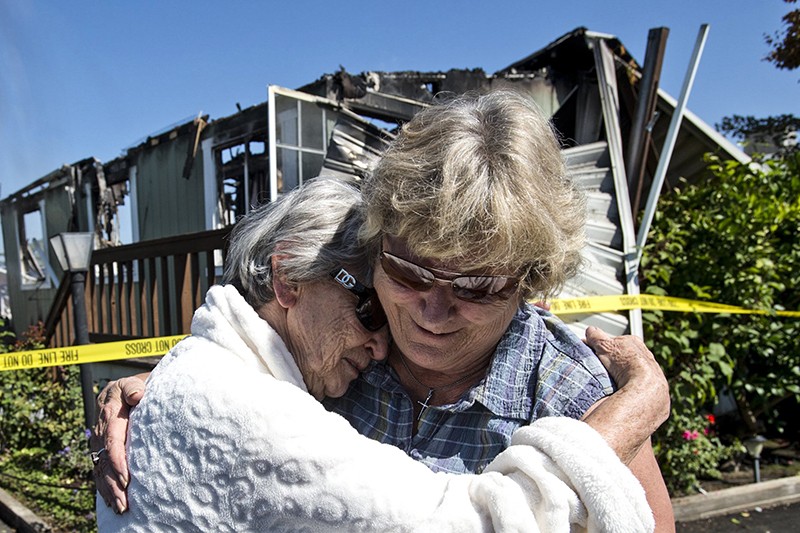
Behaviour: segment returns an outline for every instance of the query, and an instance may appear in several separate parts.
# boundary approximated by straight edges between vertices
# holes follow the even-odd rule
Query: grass
[[[47,474],[42,466],[36,466],[35,454],[16,453],[0,456],[0,486],[53,527],[54,532],[71,532],[88,533],[97,531],[94,510],[94,484],[90,480],[60,476],[56,470]]]

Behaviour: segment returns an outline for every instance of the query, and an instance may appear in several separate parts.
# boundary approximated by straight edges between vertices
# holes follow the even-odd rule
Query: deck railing
[[[124,246],[100,249],[93,252],[91,268],[86,277],[86,307],[90,342],[103,342],[136,338],[175,335],[189,333],[193,312],[202,302],[207,289],[220,279],[230,227],[222,229],[141,242]],[[62,281],[45,324],[48,346],[70,346],[74,341],[73,312],[69,286],[71,279],[68,273]]]

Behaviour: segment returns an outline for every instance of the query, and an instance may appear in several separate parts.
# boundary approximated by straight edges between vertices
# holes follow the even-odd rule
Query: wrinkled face
[[[373,360],[382,360],[387,356],[388,330],[386,326],[376,331],[368,331],[356,316],[357,297],[335,282],[327,280],[299,285],[297,303],[286,316],[291,339],[290,347],[310,393],[319,400],[325,397],[339,397],[345,393],[349,385]]]
[[[385,310],[395,345],[407,358],[416,364],[430,370],[445,373],[459,372],[472,367],[478,362],[487,360],[493,353],[497,344],[509,325],[520,304],[519,293],[515,292],[508,298],[477,302],[466,301],[456,297],[453,286],[446,282],[438,281],[427,291],[419,291],[393,279],[378,261],[375,268],[374,285]],[[446,263],[418,257],[411,253],[401,239],[386,236],[383,242],[383,251],[426,268],[435,269],[437,278],[453,279],[459,274],[449,275],[440,272],[464,273],[457,263]],[[514,275],[511,273],[465,272],[477,275]]]

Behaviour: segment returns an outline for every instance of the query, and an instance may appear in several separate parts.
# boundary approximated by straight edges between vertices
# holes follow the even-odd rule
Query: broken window
[[[127,225],[131,214],[130,201],[126,207],[125,197],[129,194],[128,180],[130,176],[126,163],[113,162],[109,164],[108,173],[100,161],[95,160],[93,164],[94,174],[94,180],[85,179],[91,175],[84,172],[85,197],[87,202],[86,210],[93,215],[94,231],[96,237],[95,245],[100,248],[110,247],[132,242],[132,228],[123,225],[123,217]],[[127,179],[120,179],[124,175]]]
[[[323,166],[325,174],[348,178],[362,179],[368,175],[394,135],[378,124],[388,124],[377,120],[369,121],[359,116],[342,112],[333,129]]]
[[[331,133],[338,117],[332,101],[330,105],[323,99],[298,92],[270,86],[270,132],[274,137],[275,160],[273,193],[280,194],[296,188],[306,180],[318,176],[322,167]]]
[[[22,288],[42,287],[48,283],[48,263],[47,242],[44,236],[44,217],[43,206],[35,202],[21,212],[18,222],[18,233],[22,281]]]
[[[218,171],[218,182],[220,189],[220,204],[221,220],[224,225],[231,225],[253,207],[269,200],[268,157],[265,139],[259,139],[228,146],[215,148],[214,154]]]

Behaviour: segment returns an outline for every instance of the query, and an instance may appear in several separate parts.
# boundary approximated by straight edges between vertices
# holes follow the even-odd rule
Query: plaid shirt
[[[612,392],[610,379],[598,359],[565,325],[547,311],[527,305],[517,313],[498,346],[488,375],[453,404],[423,409],[416,436],[412,434],[414,415],[412,401],[399,382],[396,373],[386,363],[375,363],[354,382],[343,397],[325,399],[326,408],[343,416],[362,434],[372,439],[399,447],[411,457],[428,465],[432,470],[459,473],[480,473],[509,443],[514,430],[544,416],[567,416],[578,419],[596,401]]]

